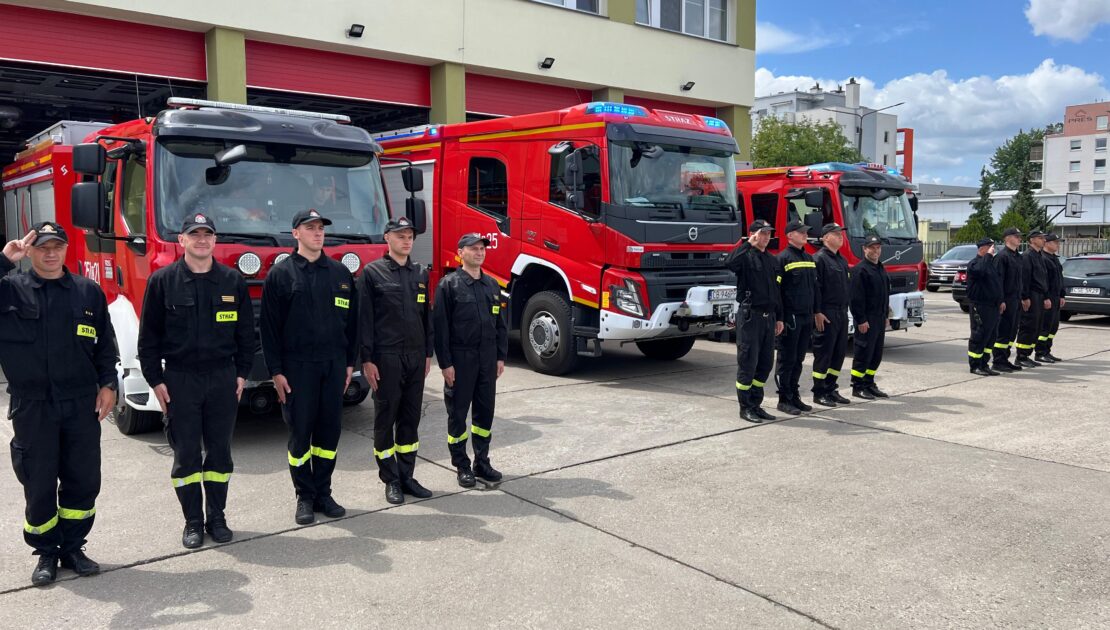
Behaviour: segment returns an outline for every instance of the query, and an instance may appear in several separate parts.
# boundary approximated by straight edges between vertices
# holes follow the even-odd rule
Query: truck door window
[[[505,164],[496,158],[482,157],[474,157],[469,161],[468,176],[468,205],[501,219],[507,218],[508,194],[507,173]]]
[[[763,220],[773,227],[778,231],[777,218],[777,212],[779,201],[779,194],[752,194],[752,220]]]
[[[145,219],[146,165],[135,156],[131,156],[124,165],[122,187],[121,213],[129,234],[146,234]]]
[[[601,191],[601,164],[597,151],[584,152],[583,159],[583,181],[586,191],[585,206],[580,213],[597,219],[600,215]],[[563,180],[565,169],[564,154],[550,155],[550,186],[549,201],[553,204],[568,209],[567,194]]]

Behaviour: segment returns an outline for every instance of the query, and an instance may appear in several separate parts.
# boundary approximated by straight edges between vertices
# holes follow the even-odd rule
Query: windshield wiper
[[[699,205],[712,207],[713,209],[735,211],[735,206],[723,200],[712,200],[713,198],[706,199],[690,200],[689,202],[692,207]]]
[[[1087,272],[1086,277],[1110,276],[1110,272]]]
[[[221,231],[217,235],[217,242],[223,241],[240,242],[247,240],[263,240],[273,243],[274,246],[279,247],[282,245],[281,240],[276,235],[267,233],[230,232]]]
[[[373,242],[373,237],[369,235],[363,234],[337,233],[326,233],[324,238],[334,238],[354,242],[369,243]]]

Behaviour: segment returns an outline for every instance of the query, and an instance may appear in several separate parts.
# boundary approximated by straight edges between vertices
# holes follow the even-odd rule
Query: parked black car
[[[954,278],[951,285],[953,300],[958,303],[962,311],[966,313],[970,311],[970,305],[966,297],[967,264],[966,262],[961,266],[954,269]]]
[[[950,249],[928,265],[929,272],[927,283],[927,291],[936,292],[940,287],[952,285],[959,267],[966,268],[969,262],[977,256],[977,248],[973,245],[958,245]]]
[[[1068,258],[1063,263],[1065,304],[1061,312],[1061,320],[1067,321],[1074,314],[1087,314],[1110,315],[1110,254],[1098,254]]]

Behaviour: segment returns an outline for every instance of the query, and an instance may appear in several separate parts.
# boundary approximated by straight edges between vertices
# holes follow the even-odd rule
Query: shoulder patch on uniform
[[[340,289],[345,290],[347,290],[351,287],[346,283],[341,283],[340,285]]]
[[[235,301],[235,296],[231,295],[222,295],[221,297],[221,301],[225,303],[234,303]]]

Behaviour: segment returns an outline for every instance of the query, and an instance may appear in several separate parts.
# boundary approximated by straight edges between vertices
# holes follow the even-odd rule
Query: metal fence
[[[1059,254],[1063,258],[1088,254],[1105,254],[1110,253],[1110,239],[1080,238],[1063,238],[1061,243]],[[938,258],[950,249],[959,245],[970,244],[951,241],[932,241],[923,243],[924,255],[926,262],[931,262]],[[1023,251],[1027,245],[1023,242],[1018,250]]]

